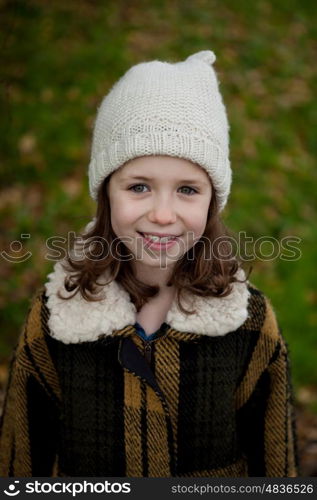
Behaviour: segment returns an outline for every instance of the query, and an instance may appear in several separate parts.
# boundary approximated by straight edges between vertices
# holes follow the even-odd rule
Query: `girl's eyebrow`
[[[131,177],[126,177],[122,178],[122,181],[125,182],[125,181],[138,180],[152,181],[156,179],[154,179],[150,177],[144,176],[129,176]],[[180,183],[197,184],[205,186],[207,186],[207,183],[196,179],[183,179],[181,180],[177,180],[177,183]]]

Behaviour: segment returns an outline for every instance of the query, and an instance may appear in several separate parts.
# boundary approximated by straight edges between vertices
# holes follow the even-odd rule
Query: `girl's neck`
[[[159,286],[160,290],[160,294],[170,293],[173,287],[167,285],[168,282],[171,276],[171,269],[169,268],[164,269],[158,268],[148,268],[148,266],[134,265],[133,268],[136,278],[146,284],[153,286]]]

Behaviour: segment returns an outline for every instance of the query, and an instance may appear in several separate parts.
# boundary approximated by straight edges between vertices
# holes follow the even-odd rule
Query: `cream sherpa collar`
[[[115,330],[119,330],[129,325],[134,325],[136,321],[136,309],[128,294],[116,280],[101,288],[102,300],[94,302],[88,302],[78,293],[69,300],[60,299],[56,293],[60,289],[63,296],[72,295],[64,289],[63,285],[66,272],[60,262],[56,262],[53,273],[48,275],[49,280],[46,284],[47,306],[50,311],[50,315],[48,323],[52,337],[66,344],[97,340],[100,335],[110,335]],[[186,307],[196,308],[197,314],[187,316],[181,312],[177,306],[175,298],[165,320],[170,327],[181,332],[186,332],[212,336],[222,336],[236,329],[244,323],[248,315],[247,306],[250,293],[247,288],[247,283],[233,283],[232,291],[228,296],[221,298],[209,297],[205,298],[194,296],[183,302]],[[245,279],[245,272],[240,268],[236,275],[240,279]]]

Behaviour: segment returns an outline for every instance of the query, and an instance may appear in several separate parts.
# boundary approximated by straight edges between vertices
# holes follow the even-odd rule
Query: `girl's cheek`
[[[205,228],[207,220],[207,211],[202,207],[203,208],[193,211],[188,210],[188,222],[199,231],[202,227]]]
[[[117,197],[111,207],[112,212],[114,213],[117,218],[124,218],[128,216],[134,209],[133,203],[128,203],[126,199],[123,199],[119,197]]]

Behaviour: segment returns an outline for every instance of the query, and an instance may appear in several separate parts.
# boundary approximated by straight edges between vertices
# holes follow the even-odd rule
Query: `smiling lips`
[[[142,236],[147,246],[154,249],[162,249],[162,248],[166,249],[173,245],[177,240],[177,236],[167,235],[161,236],[161,237],[152,233],[140,233],[142,232],[138,233]]]
[[[169,246],[176,241],[177,237],[176,236],[168,235],[159,235],[144,233],[140,233],[148,245],[154,247],[156,243],[160,249],[163,246]]]
[[[179,237],[178,235],[174,235],[165,233],[159,233],[155,232],[151,233],[140,232],[141,235],[148,238],[152,238],[153,236],[154,240],[156,238],[160,239],[165,238],[175,238]]]

